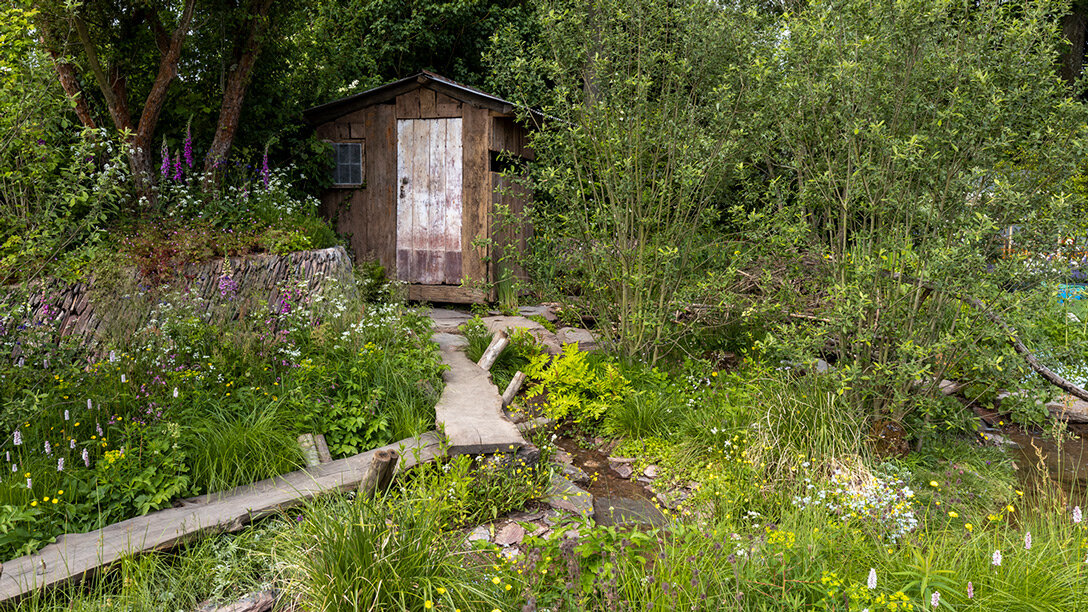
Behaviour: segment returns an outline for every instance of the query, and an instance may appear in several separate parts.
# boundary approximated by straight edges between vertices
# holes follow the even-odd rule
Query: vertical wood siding
[[[403,119],[397,121],[397,275],[398,279],[412,283],[431,284],[459,284],[462,276],[462,140],[462,119]]]

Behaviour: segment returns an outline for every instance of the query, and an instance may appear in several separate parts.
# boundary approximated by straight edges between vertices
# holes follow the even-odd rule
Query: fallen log
[[[392,479],[393,472],[435,459],[446,454],[440,437],[432,431],[381,448],[219,493],[181,500],[181,505],[125,520],[91,532],[64,535],[35,554],[6,561],[0,579],[0,602],[14,601],[37,590],[80,579],[125,557],[144,552],[169,549],[184,542],[208,535],[239,530],[252,521],[273,515],[325,493],[357,489],[375,455],[384,451],[392,451],[404,459],[382,472]]]
[[[477,363],[478,366],[485,371],[489,371],[502,352],[509,343],[509,339],[507,335],[504,331],[499,331],[494,334],[491,342]]]
[[[899,273],[885,271],[887,275],[900,283],[915,285],[930,291],[935,291],[945,293],[974,308],[990,321],[1000,327],[1005,335],[1005,339],[1033,370],[1053,385],[1082,400],[1088,401],[1088,391],[1067,380],[1055,373],[1039,362],[1032,352],[1024,345],[1013,328],[979,299],[973,296],[943,289],[929,282]]]
[[[517,371],[506,388],[502,396],[502,405],[504,409],[511,404],[522,386],[526,378],[526,376],[522,371]]]

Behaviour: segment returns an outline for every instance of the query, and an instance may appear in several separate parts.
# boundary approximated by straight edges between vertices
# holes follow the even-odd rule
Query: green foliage
[[[509,333],[509,343],[502,351],[490,370],[493,380],[500,390],[505,389],[517,371],[525,371],[531,360],[542,353],[542,348],[534,335],[526,329],[516,328]],[[475,316],[459,328],[469,342],[465,353],[474,363],[480,359],[492,340],[493,336],[479,316]]]
[[[546,396],[545,415],[556,420],[568,419],[587,428],[598,424],[610,408],[620,403],[630,391],[630,383],[613,363],[594,359],[587,353],[579,351],[574,344],[565,345],[561,354],[553,358],[543,354],[533,358],[526,367],[525,374],[534,383],[526,395],[531,399]]]
[[[285,549],[281,557],[286,566],[290,588],[312,609],[327,611],[377,609],[424,610],[436,605],[451,609],[492,609],[496,601],[474,578],[479,569],[463,549],[460,540],[444,534],[446,502],[421,495],[422,489],[404,489],[386,498],[320,501],[305,509],[297,528],[289,535],[290,547]]]
[[[132,291],[115,302],[101,301],[98,312],[115,323],[100,330],[105,343],[99,350],[60,335],[47,310],[29,313],[14,291],[0,313],[0,401],[3,409],[5,469],[16,476],[0,480],[0,505],[33,516],[26,529],[8,529],[0,557],[37,549],[61,533],[82,531],[168,506],[179,497],[226,489],[296,469],[302,462],[296,439],[300,433],[325,433],[337,455],[351,454],[434,429],[434,404],[442,387],[436,346],[428,340],[428,321],[396,304],[362,304],[356,300],[357,288],[329,283],[322,293],[312,293],[305,283],[276,286],[274,305],[264,304],[268,294],[249,295],[224,286],[222,298],[208,302],[188,291]]]
[[[502,60],[496,79],[529,105],[538,106],[554,123],[534,134],[532,143],[539,161],[531,177],[532,187],[543,195],[537,209],[542,219],[533,225],[552,229],[537,242],[537,248],[563,252],[554,265],[573,271],[568,277],[585,307],[597,319],[599,331],[626,357],[659,358],[683,330],[676,325],[674,302],[679,286],[691,280],[706,256],[701,233],[714,220],[714,196],[759,139],[748,138],[747,112],[755,90],[734,85],[752,58],[756,33],[754,14],[697,2],[670,4],[646,0],[602,0],[594,3],[542,2],[537,9],[539,40],[526,42],[505,34],[497,37],[493,56]],[[526,100],[527,93],[542,95],[541,100]]]

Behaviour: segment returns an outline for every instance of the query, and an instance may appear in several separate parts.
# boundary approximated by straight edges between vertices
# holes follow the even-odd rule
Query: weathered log
[[[1071,395],[1088,402],[1088,391],[1061,377],[1039,362],[1032,352],[1022,343],[1015,330],[996,313],[991,310],[986,304],[976,297],[948,290],[943,289],[929,282],[899,273],[885,272],[891,278],[905,284],[915,285],[929,290],[945,293],[970,306],[981,312],[983,316],[1001,328],[1005,335],[1005,339],[1033,370],[1049,382]]]
[[[517,371],[506,388],[502,396],[502,403],[504,409],[511,404],[524,382],[526,378],[525,374],[521,371]]]
[[[364,469],[358,488],[358,494],[368,496],[387,489],[391,481],[400,455],[394,450],[383,449],[375,453],[370,462]]]
[[[494,334],[491,342],[477,363],[480,368],[486,371],[489,371],[502,352],[509,343],[509,339],[507,335],[504,331],[499,331]]]

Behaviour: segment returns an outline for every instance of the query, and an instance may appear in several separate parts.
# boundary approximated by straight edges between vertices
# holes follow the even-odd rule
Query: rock
[[[551,531],[547,526],[543,525],[534,524],[534,528],[528,535],[532,537],[536,537],[538,538],[543,537]]]
[[[1046,407],[1055,418],[1073,423],[1088,424],[1088,402],[1079,399],[1069,395],[1065,395],[1057,400],[1046,404]]]
[[[527,433],[546,427],[554,426],[554,420],[544,417],[536,417],[536,418],[517,423],[516,427],[520,433]]]
[[[484,318],[483,321],[488,330],[492,333],[514,329],[524,329],[530,332],[551,356],[560,353],[561,344],[556,335],[537,322],[522,316],[490,316]]]
[[[515,522],[511,522],[498,531],[494,539],[495,544],[505,547],[513,545],[520,544],[525,535],[525,530],[522,526]]]
[[[649,478],[656,478],[658,475],[658,467],[655,465],[648,465],[643,471],[644,475]]]
[[[450,348],[463,347],[468,345],[468,341],[467,338],[461,335],[452,333],[438,332],[431,335],[431,340],[443,348]]]
[[[564,327],[559,329],[556,335],[560,344],[564,346],[571,344],[577,344],[579,350],[584,351],[596,351],[599,347],[598,342],[591,332],[585,329],[569,327]]]
[[[473,529],[468,535],[466,539],[469,542],[482,541],[486,542],[490,541],[490,529],[485,525],[480,525]]]
[[[960,391],[964,387],[966,386],[966,383],[959,382],[948,380],[942,380],[939,384],[939,388],[942,394],[947,396],[952,395]]]
[[[600,525],[607,526],[629,524],[642,524],[656,526],[664,525],[667,521],[666,517],[648,500],[641,498],[609,497],[599,497],[594,501],[595,521]]]
[[[608,460],[609,462],[614,464],[621,463],[632,463],[636,460],[634,458],[620,457],[609,457]]]
[[[511,513],[508,517],[509,519],[520,523],[537,521],[542,519],[545,515],[545,511],[528,512],[518,511]]]
[[[546,320],[550,322],[555,322],[558,318],[554,310],[551,306],[543,305],[538,305],[534,306],[523,306],[518,309],[520,315],[525,317],[536,316],[541,316]]]
[[[276,592],[271,590],[248,594],[242,599],[235,603],[226,606],[218,607],[210,603],[206,603],[198,608],[197,612],[265,612],[271,610],[275,604],[276,600]]]
[[[630,465],[626,464],[620,464],[616,465],[612,465],[612,470],[618,474],[622,478],[629,479],[633,473],[633,469]]]
[[[508,559],[512,559],[519,555],[520,553],[519,549],[514,547],[509,547],[501,549],[500,553]]]
[[[823,359],[817,359],[814,365],[815,371],[818,373],[825,373],[835,368]]]
[[[572,512],[587,518],[593,516],[593,496],[586,491],[576,486],[568,480],[557,474],[553,474],[547,492],[543,501],[551,507]]]
[[[558,449],[555,453],[553,457],[553,462],[567,464],[571,464],[573,461],[572,455],[564,450]]]
[[[652,479],[644,476],[640,476],[635,480],[641,484],[646,485],[650,485],[653,481]]]
[[[1007,446],[1010,448],[1019,448],[1018,444],[1002,435],[994,433],[980,433],[979,434],[984,441],[998,446]]]
[[[434,322],[434,330],[437,332],[456,333],[458,326],[468,321],[472,316],[468,313],[448,309],[440,308],[431,308],[427,314]]]
[[[570,481],[577,483],[585,483],[590,480],[590,476],[585,471],[578,467],[570,464],[559,464],[561,474]]]
[[[686,501],[690,496],[690,492],[686,489],[678,489],[665,492],[657,493],[656,498],[661,505],[670,510],[674,510],[678,508],[682,502]]]

